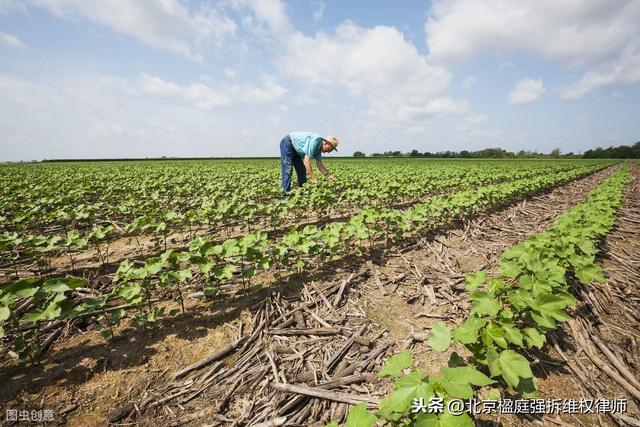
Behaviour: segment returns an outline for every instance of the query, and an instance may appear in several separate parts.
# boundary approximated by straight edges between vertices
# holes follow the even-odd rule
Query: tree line
[[[433,153],[429,152],[420,152],[414,149],[410,152],[392,151],[388,151],[381,153],[373,153],[370,157],[415,157],[438,158],[618,158],[622,159],[629,158],[640,158],[640,142],[636,142],[634,145],[630,146],[623,145],[615,147],[609,147],[605,149],[600,147],[588,150],[581,154],[576,154],[572,152],[562,153],[558,147],[547,153],[540,153],[536,151],[523,150],[516,152],[512,152],[499,148],[489,148],[477,151],[473,151],[463,150],[459,152],[453,151],[441,151]],[[360,151],[356,151],[353,156],[356,157],[367,157],[366,153]]]

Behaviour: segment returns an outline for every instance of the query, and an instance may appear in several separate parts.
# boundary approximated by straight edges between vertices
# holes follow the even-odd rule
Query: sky
[[[354,152],[474,150],[495,146],[510,150],[581,152],[597,146],[630,145],[640,139],[640,0],[436,0],[432,1],[330,0],[291,1],[271,0],[0,0],[0,161],[78,158],[254,156],[279,156],[278,142],[289,132],[306,130],[339,137],[339,154],[349,156]]]

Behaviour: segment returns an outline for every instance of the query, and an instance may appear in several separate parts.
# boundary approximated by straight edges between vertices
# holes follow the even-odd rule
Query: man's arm
[[[333,180],[333,177],[323,164],[321,160],[317,159],[316,162],[316,164],[318,168],[325,177],[330,180]]]
[[[311,166],[309,156],[305,155],[304,160],[303,158],[303,163],[306,169],[308,175],[313,183],[317,183],[317,178]]]

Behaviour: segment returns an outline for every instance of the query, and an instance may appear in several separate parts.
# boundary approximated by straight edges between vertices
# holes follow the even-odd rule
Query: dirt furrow
[[[385,357],[404,348],[413,347],[416,358],[426,372],[447,362],[448,355],[427,351],[426,346],[414,343],[422,338],[432,323],[443,318],[450,322],[461,321],[468,309],[467,302],[457,293],[464,275],[487,265],[493,266],[503,250],[528,236],[551,226],[558,215],[583,200],[587,194],[605,179],[613,170],[607,170],[574,182],[492,214],[465,223],[459,228],[433,234],[410,246],[409,250],[398,247],[379,252],[370,260],[360,260],[347,268],[352,272],[366,270],[370,273],[367,281],[349,288],[349,296],[354,299],[340,308],[340,315],[344,317],[358,311],[384,341],[394,343],[393,349]],[[306,415],[305,425],[322,425],[330,419],[345,416],[347,408],[343,404],[310,400],[311,413]],[[388,390],[389,382],[379,380],[372,385],[347,386],[347,391],[376,396]],[[322,345],[328,353],[344,344],[344,337],[327,338]],[[191,402],[191,411],[206,411],[206,398]],[[344,358],[348,364],[357,364],[359,359],[356,351]],[[266,420],[276,419],[281,408],[277,403]],[[326,322],[332,320],[329,313],[318,310],[319,317]],[[240,410],[236,406],[226,412],[226,416],[237,417]],[[301,378],[295,375],[285,375],[287,382],[299,382]],[[298,419],[305,409],[290,412],[291,419]],[[280,366],[286,358],[273,355],[275,365]],[[241,393],[234,398],[247,402],[251,396]],[[269,397],[282,405],[287,403],[277,395]],[[319,380],[312,377],[303,381],[312,386]],[[333,279],[344,280],[348,273],[338,273]],[[265,347],[270,348],[274,343],[267,336]]]
[[[172,390],[173,373],[235,340],[239,329],[255,330],[262,316],[273,322],[279,311],[303,301],[311,301],[320,286],[335,286],[353,275],[358,276],[345,288],[341,303],[332,307],[328,300],[299,311],[305,316],[301,322],[308,328],[341,327],[343,332],[319,338],[281,339],[265,333],[259,336],[260,351],[256,359],[265,370],[253,373],[272,379],[279,368],[292,366],[279,372],[289,382],[296,382],[289,372],[301,373],[310,364],[325,364],[321,359],[333,357],[363,324],[368,324],[367,337],[377,342],[370,348],[354,345],[346,350],[342,361],[348,365],[375,355],[362,371],[374,372],[391,353],[412,346],[425,371],[431,366],[441,366],[445,356],[426,351],[426,346],[414,343],[438,318],[454,324],[467,314],[468,305],[460,290],[464,275],[486,266],[493,267],[502,251],[532,234],[549,227],[560,213],[583,200],[585,196],[612,172],[612,167],[446,231],[435,232],[407,246],[376,250],[369,259],[350,258],[331,263],[307,274],[290,277],[266,291],[279,297],[270,309],[259,315],[256,306],[265,293],[247,296],[235,310],[223,310],[234,301],[218,305],[216,311],[203,307],[201,313],[170,319],[148,328],[117,331],[117,340],[105,345],[96,331],[91,331],[59,345],[51,361],[39,368],[35,384],[15,369],[8,373],[14,390],[24,389],[11,402],[31,402],[42,399],[55,401],[55,406],[69,425],[99,425],[113,408],[128,404],[162,400],[162,390]],[[229,385],[237,388],[223,396],[203,390],[183,406],[172,401],[141,411],[131,410],[120,421],[135,420],[144,425],[155,424],[160,417],[165,425],[189,414],[202,414],[188,422],[199,426],[221,404],[217,420],[222,426],[247,409],[263,411],[265,421],[276,418],[279,407],[255,404],[275,397],[282,405],[291,399],[290,393],[276,392],[256,379],[248,393],[243,382]],[[348,405],[311,398],[308,413],[298,407],[293,415],[304,420],[305,425],[332,417],[344,417]],[[378,395],[385,392],[389,384],[379,381],[375,383],[342,386],[338,389],[349,393]],[[307,378],[305,382],[312,385],[332,379],[331,374],[320,369],[318,377]],[[288,342],[296,348],[294,354],[279,354],[273,347]],[[226,365],[233,366],[235,355],[226,360]],[[376,353],[385,342],[394,344]],[[84,351],[73,348],[81,342]],[[311,357],[305,360],[309,344]]]
[[[552,357],[565,362],[562,369],[549,368],[540,384],[540,388],[546,395],[561,398],[610,399],[625,399],[627,408],[625,413],[608,416],[591,413],[563,416],[565,422],[578,422],[584,425],[640,425],[640,343],[640,315],[638,309],[640,295],[640,167],[633,163],[631,181],[627,184],[622,208],[618,211],[615,227],[601,244],[601,254],[598,259],[607,277],[607,284],[594,283],[588,288],[575,282],[574,289],[580,298],[575,318],[554,335]]]

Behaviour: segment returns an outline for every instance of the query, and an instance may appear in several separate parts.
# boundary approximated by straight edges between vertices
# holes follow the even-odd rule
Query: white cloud
[[[609,65],[598,67],[594,70],[587,72],[583,77],[567,86],[561,90],[561,98],[568,100],[576,100],[595,89],[601,87],[617,83],[636,83],[640,82],[640,51],[624,53],[620,59]]]
[[[3,101],[0,105],[0,132],[3,136],[0,146],[0,161],[51,158],[112,158],[116,157],[207,156],[221,155],[225,156],[274,155],[277,150],[258,146],[247,149],[256,139],[255,135],[282,135],[287,132],[272,123],[272,117],[247,113],[248,107],[237,111],[227,108],[219,108],[213,113],[209,110],[196,107],[190,102],[174,101],[175,86],[170,83],[147,79],[148,89],[169,95],[165,102],[160,102],[147,94],[140,87],[141,80],[102,75],[76,75],[61,79],[30,80],[15,76],[0,74],[0,91]],[[197,102],[206,102],[200,94],[208,91],[194,85],[191,94]],[[248,129],[255,134],[253,138],[238,134],[238,129]]]
[[[522,105],[530,103],[536,100],[546,92],[546,89],[542,80],[540,79],[527,79],[520,80],[513,89],[508,94],[509,105]]]
[[[509,61],[504,61],[506,62],[502,62],[498,67],[499,71],[503,71],[506,69],[513,68],[514,66],[514,64],[513,63]]]
[[[357,99],[367,101],[368,111],[378,119],[398,123],[404,123],[436,116],[440,114],[459,114],[469,109],[466,101],[455,100],[445,96],[450,80],[450,75],[446,69],[431,65],[404,36],[400,31],[393,27],[381,26],[365,29],[347,21],[336,28],[335,34],[321,33],[312,38],[298,32],[291,36],[286,47],[286,53],[276,62],[282,64],[281,73],[297,81],[307,93],[317,96],[319,91],[345,91]],[[287,64],[297,64],[293,68]]]
[[[474,125],[486,123],[489,119],[489,117],[485,115],[477,114],[471,114],[466,117],[465,120],[466,123]]]
[[[578,65],[588,63],[597,63],[612,56],[638,35],[637,23],[640,18],[640,6],[636,0],[576,0],[559,3],[552,0],[540,0],[533,2],[525,0],[457,0],[447,1],[437,0],[431,9],[426,28],[428,44],[431,56],[435,59],[446,61],[460,61],[488,53],[534,52],[566,64]]]
[[[501,58],[505,55],[528,53],[556,62],[568,68],[584,70],[584,76],[565,90],[564,98],[575,99],[597,87],[620,82],[637,82],[637,58],[640,51],[640,3],[636,0],[576,0],[560,2],[553,0],[436,0],[430,10],[425,28],[430,60],[451,64],[465,62],[481,56],[489,55]]]
[[[469,136],[486,131],[486,129],[483,129],[483,125],[489,121],[489,117],[485,115],[468,112],[462,118],[462,120],[458,120],[453,127],[457,131]]]
[[[234,98],[241,102],[256,103],[268,103],[276,100],[282,97],[288,93],[288,90],[284,87],[278,84],[272,76],[263,75],[261,79],[262,86],[255,86],[248,84],[236,84],[229,86],[228,90]]]
[[[314,10],[313,15],[314,22],[318,23],[322,20],[326,6],[326,3],[323,1],[319,1],[317,4],[317,8]]]
[[[8,13],[14,11],[18,11],[25,12],[26,10],[24,4],[16,0],[0,0],[0,14]]]
[[[181,86],[177,84],[164,81],[163,79],[145,74],[140,78],[140,86],[143,91],[153,94],[182,99],[190,103],[199,108],[206,109],[210,109],[231,104],[231,99],[229,96],[201,83],[193,83]]]
[[[114,30],[134,37],[153,47],[168,50],[198,62],[202,61],[201,47],[211,44],[219,43],[226,37],[234,33],[236,29],[235,23],[229,18],[221,14],[215,7],[202,5],[198,10],[189,9],[184,3],[178,0],[90,0],[27,0],[28,6],[44,8],[59,16],[71,19],[81,17],[98,24],[106,26]]]
[[[477,77],[473,76],[474,75],[469,75],[463,79],[462,84],[461,84],[464,89],[467,89],[473,86],[478,81]]]
[[[27,46],[16,37],[10,34],[0,31],[0,43],[2,43],[12,47],[19,48],[27,48]]]
[[[141,89],[147,93],[169,97],[185,101],[196,107],[207,110],[230,105],[234,103],[266,103],[271,102],[287,94],[287,89],[281,86],[270,76],[262,76],[262,87],[250,85],[246,83],[227,85],[220,84],[210,85],[198,82],[184,85],[168,82],[159,77],[143,74],[139,81]]]
[[[383,122],[405,124],[415,122],[419,122],[437,117],[441,117],[449,115],[460,115],[469,111],[469,103],[465,100],[458,100],[447,97],[443,97],[432,99],[426,99],[419,102],[405,102],[398,97],[393,97],[386,100],[381,99],[371,105],[369,111],[372,115]]]
[[[266,33],[280,37],[290,33],[293,29],[286,12],[286,6],[281,0],[231,0],[236,8],[246,8],[250,9],[260,25],[266,26]],[[259,33],[265,33],[260,27],[255,25],[253,17],[245,17],[245,25],[253,28],[253,30]]]

